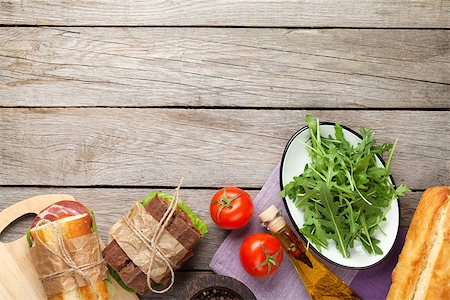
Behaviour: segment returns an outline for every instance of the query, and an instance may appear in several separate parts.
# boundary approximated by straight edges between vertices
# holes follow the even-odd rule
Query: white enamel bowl
[[[386,234],[385,236],[379,229],[375,232],[374,237],[381,241],[378,245],[384,253],[381,255],[367,253],[363,246],[360,242],[355,240],[354,247],[349,249],[351,255],[345,259],[337,249],[333,240],[329,240],[329,245],[327,249],[322,248],[321,253],[312,242],[309,246],[322,257],[331,262],[346,268],[363,269],[371,267],[379,263],[388,255],[394,244],[398,232],[399,226],[400,213],[398,200],[395,198],[386,216],[386,221],[381,221],[380,226]],[[280,176],[281,189],[295,177],[302,173],[306,164],[310,163],[311,159],[305,146],[300,142],[308,143],[311,134],[306,126],[294,134],[286,146],[281,163]],[[303,227],[304,220],[303,215],[303,211],[295,207],[294,203],[287,196],[283,200],[292,222],[297,230]],[[342,126],[345,139],[355,145],[361,140],[361,136],[350,128]],[[334,124],[330,123],[320,122],[320,131],[322,136],[335,136],[334,131]],[[377,155],[377,167],[384,167],[384,161]],[[305,242],[309,240],[302,235]]]

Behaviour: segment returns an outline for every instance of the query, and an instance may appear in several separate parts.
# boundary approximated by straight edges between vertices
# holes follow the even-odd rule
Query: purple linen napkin
[[[251,234],[260,232],[267,232],[260,224],[258,217],[266,208],[273,204],[279,209],[290,226],[293,227],[285,210],[284,205],[280,196],[279,172],[280,166],[278,165],[266,182],[254,201],[254,215],[250,223],[243,228],[230,232],[211,260],[210,265],[211,269],[218,274],[232,277],[244,283],[253,292],[257,299],[310,299],[299,277],[289,259],[285,256],[279,270],[271,277],[263,279],[254,278],[247,274],[240,264],[239,250],[244,238]],[[390,285],[391,273],[396,263],[404,241],[404,233],[403,233],[387,258],[377,266],[366,270],[359,271],[342,268],[322,260],[326,266],[348,284],[364,299],[385,299]]]
[[[386,299],[391,283],[391,274],[398,261],[398,257],[404,245],[406,234],[406,230],[400,230],[393,247],[391,251],[385,259],[378,265],[368,269],[359,271],[358,273],[351,282],[350,287],[363,299],[372,299],[376,300],[381,299]]]

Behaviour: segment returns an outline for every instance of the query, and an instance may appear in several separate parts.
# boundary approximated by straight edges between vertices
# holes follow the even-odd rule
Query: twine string
[[[65,275],[72,273],[75,273],[84,279],[92,289],[95,294],[97,299],[101,298],[95,285],[93,281],[89,275],[84,270],[90,269],[99,265],[104,262],[102,259],[98,261],[78,266],[73,260],[65,246],[63,237],[60,226],[53,222],[45,219],[41,219],[36,223],[36,228],[43,225],[48,224],[55,230],[55,234],[59,249],[62,255],[56,251],[50,248],[41,238],[39,232],[36,232],[37,240],[49,251],[53,254],[60,258],[69,268],[65,270],[59,271],[46,275],[40,275],[40,279],[43,281],[48,280]]]
[[[175,190],[175,194],[163,216],[158,223],[157,227],[154,234],[152,238],[150,239],[143,234],[139,229],[135,227],[127,217],[124,217],[123,219],[125,223],[135,234],[143,243],[151,253],[149,265],[147,271],[147,284],[150,290],[151,291],[158,294],[162,294],[168,291],[173,286],[175,277],[174,270],[175,265],[163,255],[158,245],[158,241],[177,209],[179,200],[179,191],[184,178],[181,178],[180,183]],[[152,287],[151,280],[151,272],[154,262],[155,256],[158,256],[166,265],[170,272],[170,284],[165,288],[161,290],[157,290]]]

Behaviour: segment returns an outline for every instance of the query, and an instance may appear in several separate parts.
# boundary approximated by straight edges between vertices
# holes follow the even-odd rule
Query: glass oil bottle
[[[262,213],[259,217],[264,226],[278,239],[290,259],[303,282],[310,296],[313,300],[320,299],[361,299],[352,290],[351,288],[323,265],[310,251],[305,248],[296,235],[287,224],[280,212],[273,204]]]

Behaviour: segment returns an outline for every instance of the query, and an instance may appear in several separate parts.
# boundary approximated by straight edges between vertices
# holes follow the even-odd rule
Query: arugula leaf
[[[326,235],[325,236],[321,238],[314,230],[310,230],[306,227],[304,227],[300,229],[300,232],[313,242],[320,251],[321,247],[325,247],[325,249],[328,245],[328,243]],[[324,232],[325,231],[322,231],[322,235]]]
[[[360,225],[356,223],[356,219],[358,218],[360,212],[355,212],[352,207],[350,202],[345,198],[342,199],[346,202],[347,207],[343,209],[345,210],[343,211],[347,214],[347,218],[349,221],[350,234],[355,235],[358,233]]]
[[[349,256],[348,250],[344,242],[345,233],[340,223],[342,219],[338,214],[338,207],[337,202],[333,201],[331,193],[329,189],[325,183],[320,183],[320,196],[321,202],[325,208],[322,212],[324,212],[324,216],[327,220],[331,220],[333,233],[329,235],[336,241],[338,249],[345,258]]]
[[[406,193],[411,191],[406,185],[402,184],[396,189],[396,191],[395,192],[398,197],[402,196]]]
[[[403,184],[396,188],[390,180],[390,166],[397,141],[392,144],[377,145],[373,137],[376,131],[359,128],[362,139],[357,145],[351,145],[345,138],[341,124],[334,124],[334,136],[323,136],[320,132],[319,120],[307,114],[305,121],[309,128],[311,139],[304,144],[311,158],[311,163],[306,165],[303,172],[286,185],[280,195],[293,201],[296,207],[304,211],[304,226],[299,231],[320,249],[328,246],[328,239],[334,240],[337,248],[345,258],[349,255],[349,248],[354,247],[354,242],[359,241],[369,253],[382,254],[382,250],[378,247],[379,241],[372,236],[381,229],[380,224],[384,221],[393,201],[411,190]],[[381,155],[389,153],[385,168],[378,167],[376,155]]]

